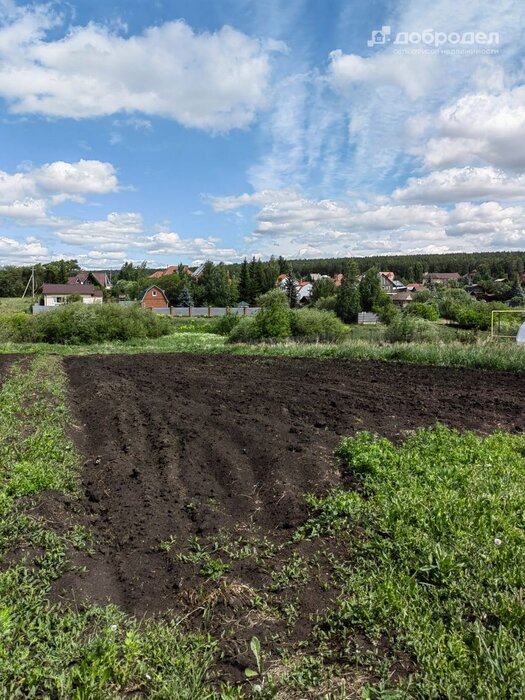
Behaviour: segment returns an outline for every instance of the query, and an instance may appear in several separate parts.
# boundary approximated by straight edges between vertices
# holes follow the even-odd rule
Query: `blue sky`
[[[377,2],[330,0],[226,0],[28,3],[0,0],[0,264],[26,263],[73,256],[86,268],[119,267],[124,260],[148,260],[152,266],[206,260],[238,261],[247,256],[317,257],[395,253],[525,249],[525,103],[523,33],[524,11],[519,0],[486,1],[428,0]],[[368,45],[373,31],[387,27],[384,43]]]

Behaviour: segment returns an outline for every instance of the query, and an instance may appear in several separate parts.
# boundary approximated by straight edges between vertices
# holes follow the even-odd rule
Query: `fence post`
[[[211,308],[212,307],[208,306],[208,317],[211,317]]]
[[[192,316],[192,309],[191,304],[188,308],[188,317],[191,318]]]

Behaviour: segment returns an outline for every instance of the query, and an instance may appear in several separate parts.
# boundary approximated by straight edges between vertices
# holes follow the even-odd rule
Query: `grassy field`
[[[452,366],[518,372],[525,372],[525,349],[510,343],[499,342],[471,345],[455,342],[444,344],[390,344],[351,339],[339,344],[320,343],[312,344],[287,341],[271,344],[229,345],[224,337],[209,333],[181,332],[159,338],[121,342],[96,343],[91,345],[63,345],[4,343],[0,345],[0,354],[13,353],[72,355],[159,353],[225,353],[234,355],[296,357],[337,358],[428,364],[440,366]]]
[[[268,592],[292,600],[285,611],[293,624],[295,592],[319,574],[336,592],[331,608],[315,621],[307,650],[274,657],[254,637],[247,682],[236,687],[213,682],[219,642],[204,631],[186,629],[183,620],[167,616],[140,621],[111,606],[58,606],[47,602],[54,582],[70,567],[74,552],[91,552],[98,546],[87,527],[75,523],[81,463],[66,430],[71,420],[66,401],[66,378],[60,357],[46,355],[14,363],[0,390],[0,696],[7,698],[47,697],[60,699],[147,697],[188,700],[225,700],[244,697],[285,700],[307,697],[331,700],[350,698],[522,698],[525,693],[525,610],[522,597],[525,584],[525,437],[500,433],[481,438],[473,433],[459,434],[443,426],[418,430],[399,444],[364,432],[343,440],[336,454],[352,488],[332,490],[322,497],[305,496],[310,511],[307,519],[290,533],[274,567]],[[228,540],[193,543],[192,557],[205,576],[219,585],[229,566],[216,564],[241,555],[251,567],[261,565],[258,547],[241,551]],[[34,516],[34,505],[51,494],[69,501],[72,522],[51,523]],[[294,549],[311,542],[328,553],[329,566],[323,572],[308,567]],[[256,595],[258,609],[264,608],[265,590]],[[266,558],[279,554],[267,551]]]
[[[24,299],[20,298],[0,298],[0,317],[3,316],[15,313],[27,312],[31,305],[32,301],[30,297]]]

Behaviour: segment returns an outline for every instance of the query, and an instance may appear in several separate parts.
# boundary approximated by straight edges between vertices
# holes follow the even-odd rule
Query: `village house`
[[[313,287],[313,283],[301,279],[296,281],[297,299],[300,302],[304,303],[308,301],[311,295]],[[284,291],[286,290],[287,284],[287,274],[280,274],[277,279],[275,285]]]
[[[99,286],[104,289],[111,289],[111,284],[108,275],[102,271],[81,271],[68,279],[68,284],[91,285]]]
[[[297,285],[297,298],[300,303],[304,303],[309,300],[312,292],[313,287],[312,283],[301,280]]]
[[[406,291],[401,291],[403,292],[398,292],[391,295],[390,297],[395,306],[401,309],[406,308],[413,300],[413,296],[410,292]]]
[[[447,273],[435,272],[426,272],[423,276],[423,282],[425,285],[432,284],[445,284],[451,282],[457,282],[461,279],[461,275],[456,272]]]
[[[378,274],[380,282],[381,289],[388,294],[393,294],[401,292],[407,292],[407,287],[403,283],[395,279],[395,276],[393,272],[388,271],[386,272],[379,272]]]
[[[63,305],[72,297],[80,297],[82,302],[86,304],[101,304],[103,300],[103,293],[100,289],[96,289],[94,285],[84,283],[80,284],[51,284],[45,283],[42,288],[43,301],[43,305],[47,307],[53,307]]]
[[[164,291],[156,285],[152,285],[145,290],[140,300],[141,306],[144,308],[154,310],[159,313],[169,313],[169,301]]]

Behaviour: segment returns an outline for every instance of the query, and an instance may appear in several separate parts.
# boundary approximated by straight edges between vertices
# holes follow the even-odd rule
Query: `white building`
[[[103,292],[95,288],[94,285],[86,284],[75,284],[44,284],[42,290],[44,305],[48,307],[59,306],[67,302],[70,297],[75,296],[81,297],[82,302],[86,304],[101,304],[103,300]]]

